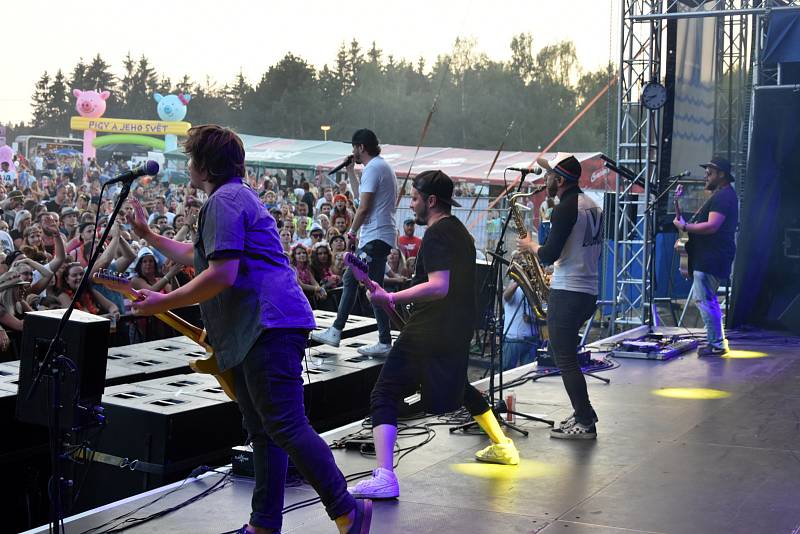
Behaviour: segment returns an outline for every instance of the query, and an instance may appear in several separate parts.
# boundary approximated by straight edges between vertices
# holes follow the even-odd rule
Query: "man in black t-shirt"
[[[738,224],[738,200],[734,189],[731,184],[734,179],[732,175],[730,162],[724,158],[714,157],[709,163],[700,165],[705,168],[706,189],[713,191],[712,195],[688,223],[681,217],[677,217],[673,222],[677,228],[690,234],[687,249],[689,256],[689,269],[693,279],[693,284],[690,294],[700,313],[707,331],[707,345],[698,351],[699,356],[725,355],[728,351],[728,344],[722,322],[722,315],[717,298],[717,291],[722,280],[728,279],[731,273],[731,265],[735,255],[735,234]]]
[[[414,303],[411,315],[389,354],[371,396],[371,415],[378,467],[373,472],[373,477],[347,489],[356,497],[371,498],[395,498],[399,496],[399,485],[393,470],[393,455],[397,432],[398,403],[420,387],[426,412],[440,414],[455,410],[463,404],[493,442],[475,455],[478,460],[515,466],[519,461],[519,455],[512,441],[504,435],[489,405],[478,391],[467,383],[468,356],[476,309],[474,297],[475,251],[473,238],[459,220],[451,214],[451,206],[460,206],[452,199],[453,181],[442,171],[426,171],[415,177],[411,206],[415,213],[415,223],[427,226],[418,255],[411,288],[394,293],[388,293],[378,286],[371,295],[373,304],[387,308],[400,304]]]

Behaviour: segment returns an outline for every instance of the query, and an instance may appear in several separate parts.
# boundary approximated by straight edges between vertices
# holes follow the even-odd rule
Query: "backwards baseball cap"
[[[24,255],[21,251],[16,250],[7,254],[5,259],[4,262],[9,267],[13,264],[15,260]]]
[[[378,147],[379,141],[375,133],[367,128],[357,130],[353,135],[351,142],[352,145],[361,145],[373,147]]]
[[[460,207],[462,206],[452,198],[454,186],[452,179],[440,170],[429,170],[421,173],[415,177],[413,184],[414,188],[423,193],[436,196],[438,200],[451,206]]]
[[[719,157],[714,156],[711,161],[705,164],[700,164],[700,167],[705,168],[709,167],[725,172],[726,176],[729,181],[734,181],[734,177],[731,172],[731,164],[726,158]]]
[[[552,159],[548,159],[541,157],[537,159],[537,163],[544,169],[554,172],[567,180],[578,181],[580,178],[582,170],[581,165],[575,156],[569,153],[558,152]]]

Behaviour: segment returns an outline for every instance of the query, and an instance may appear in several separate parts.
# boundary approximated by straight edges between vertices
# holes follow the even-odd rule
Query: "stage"
[[[749,533],[796,532],[800,525],[800,508],[797,504],[797,482],[800,478],[800,432],[797,413],[800,408],[798,338],[762,332],[732,332],[732,357],[699,359],[694,351],[669,361],[619,359],[620,367],[601,375],[612,380],[610,386],[588,377],[589,393],[599,417],[597,441],[576,442],[551,439],[546,424],[518,422],[531,434],[526,438],[511,432],[523,459],[518,467],[478,464],[472,454],[489,442],[484,435],[451,434],[446,426],[431,426],[435,433],[431,441],[406,455],[398,465],[402,497],[395,501],[376,502],[372,533],[507,533],[562,532],[581,534],[636,532],[687,533]],[[217,490],[180,510],[128,530],[132,532],[222,533],[239,527],[248,519],[252,481],[209,472],[199,479],[162,488],[67,519],[66,532],[76,534],[99,526],[158,497],[165,497],[134,515],[141,518],[183,502],[218,483]],[[559,421],[571,413],[560,378],[551,377],[514,387],[519,410]],[[283,533],[336,532],[320,504],[285,513]],[[356,451],[335,450],[336,461],[346,475],[371,469],[375,463]],[[286,488],[286,506],[316,496],[308,486]],[[324,434],[328,442],[362,428],[360,422]],[[419,435],[400,439],[401,448],[422,442],[428,436],[421,430]],[[506,381],[532,370],[528,367],[506,373]],[[438,417],[407,422],[411,425],[440,422]]]

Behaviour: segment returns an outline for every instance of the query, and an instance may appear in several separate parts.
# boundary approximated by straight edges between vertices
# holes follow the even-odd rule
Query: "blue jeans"
[[[586,383],[577,359],[580,327],[592,316],[596,308],[596,295],[572,291],[554,289],[549,293],[547,316],[547,323],[549,334],[549,346],[559,368],[565,388],[569,397],[578,422],[587,425],[593,424],[595,415],[589,399]]]
[[[548,221],[544,222],[540,222],[537,237],[538,235],[538,241],[539,245],[544,245],[550,232],[551,228],[551,222]]]
[[[527,337],[525,338],[505,338],[502,348],[502,369],[506,370],[530,363],[536,360],[536,351],[539,345],[537,337]]]
[[[693,284],[691,290],[691,296],[695,304],[699,311],[707,332],[707,340],[709,345],[718,348],[728,348],[728,343],[725,337],[722,319],[722,313],[717,298],[717,291],[720,285],[721,280],[714,275],[695,270],[693,273]]]
[[[387,243],[379,240],[374,240],[367,243],[355,252],[357,256],[366,255],[363,259],[368,263],[369,271],[369,278],[383,287],[386,270],[386,261],[391,248]],[[351,272],[351,267],[345,271],[343,278],[343,288],[336,319],[333,324],[336,329],[343,330],[356,299],[358,291],[358,282]],[[391,344],[390,323],[388,315],[379,307],[373,305],[373,312],[377,323],[379,335],[379,342],[385,344]]]
[[[346,481],[336,465],[328,445],[311,427],[305,413],[303,401],[302,360],[308,334],[300,330],[289,329],[264,330],[241,364],[233,367],[238,403],[253,450],[255,481],[250,522],[254,526],[276,529],[281,529],[286,471],[289,456],[305,479],[319,495],[331,520],[349,512],[355,507],[355,501],[347,491]]]

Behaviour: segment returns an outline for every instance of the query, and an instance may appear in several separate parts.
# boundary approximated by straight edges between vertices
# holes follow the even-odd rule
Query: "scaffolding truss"
[[[647,210],[648,202],[657,194],[661,151],[661,112],[645,109],[640,100],[642,86],[651,81],[662,82],[662,42],[667,20],[712,17],[717,19],[716,46],[714,152],[727,155],[737,172],[737,187],[743,192],[750,132],[752,96],[755,79],[759,85],[780,85],[780,68],[759,69],[758,61],[766,30],[766,20],[770,10],[794,8],[800,0],[622,0],[620,64],[618,96],[617,164],[633,171],[636,177],[634,181],[618,179],[614,204],[614,226],[610,250],[613,254],[613,284],[609,330],[611,334],[634,327],[654,323],[654,230],[656,222],[656,210]]]

